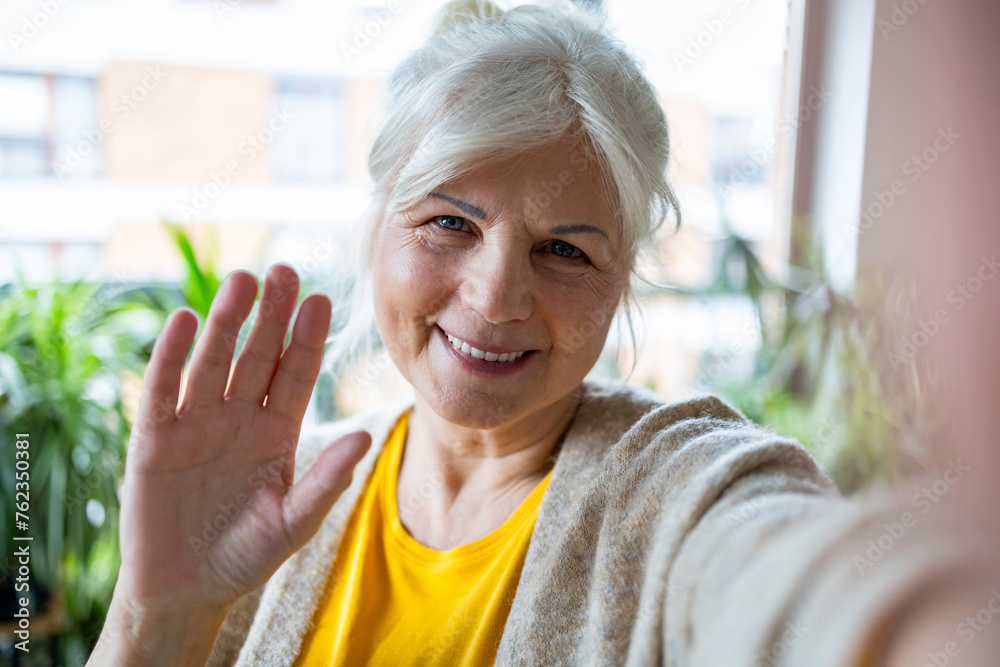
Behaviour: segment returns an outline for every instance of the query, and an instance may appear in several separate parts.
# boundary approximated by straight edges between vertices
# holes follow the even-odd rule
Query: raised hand
[[[192,312],[181,310],[172,313],[154,347],[127,456],[120,523],[122,563],[112,608],[129,610],[129,616],[158,615],[165,619],[209,613],[216,621],[240,597],[262,585],[282,563],[315,534],[324,516],[351,480],[352,470],[371,443],[365,432],[350,433],[328,447],[304,477],[293,486],[294,458],[302,420],[319,371],[331,314],[330,301],[323,295],[311,295],[301,304],[288,347],[283,350],[285,335],[297,301],[298,277],[290,267],[277,264],[268,273],[258,314],[234,368],[232,362],[236,339],[257,295],[257,279],[247,272],[232,273],[221,286],[191,360],[182,397],[182,370],[198,326]]]

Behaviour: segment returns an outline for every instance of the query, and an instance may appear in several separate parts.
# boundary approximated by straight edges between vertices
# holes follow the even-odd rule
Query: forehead
[[[616,237],[618,227],[614,191],[593,151],[580,142],[573,143],[560,142],[541,148],[527,151],[515,157],[470,170],[466,174],[442,184],[434,190],[432,197],[451,201],[471,217],[486,220],[503,215],[515,215],[529,222],[564,225],[589,224],[598,227],[610,238]]]

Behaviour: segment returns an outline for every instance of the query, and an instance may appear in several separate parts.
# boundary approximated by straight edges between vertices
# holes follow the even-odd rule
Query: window
[[[98,95],[95,80],[88,78],[9,73],[0,73],[0,99],[17,101],[10,104],[0,104],[0,178],[67,177],[94,176],[102,171],[102,154],[98,131]]]
[[[285,78],[278,81],[275,103],[276,109],[291,114],[291,123],[274,138],[273,175],[276,181],[293,182],[331,182],[343,178],[345,170],[345,119],[341,84],[336,79],[321,79]]]
[[[0,177],[27,177],[42,176],[47,173],[47,131],[49,126],[50,94],[45,77],[2,74],[0,78],[0,99],[17,102],[0,104]]]

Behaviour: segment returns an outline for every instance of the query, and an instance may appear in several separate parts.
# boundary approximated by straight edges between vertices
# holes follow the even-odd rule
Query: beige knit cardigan
[[[905,602],[918,585],[946,566],[951,552],[907,535],[886,540],[907,508],[925,524],[906,495],[860,501],[843,499],[818,464],[800,444],[755,425],[723,401],[710,395],[670,405],[643,389],[585,381],[582,401],[563,441],[537,517],[517,589],[498,649],[496,665],[625,665],[716,666],[801,665],[827,667],[852,665],[880,619]],[[399,403],[329,425],[301,437],[296,459],[296,480],[338,434],[364,427],[374,443],[314,538],[284,563],[263,587],[239,600],[224,621],[208,665],[293,665],[317,607],[346,523],[394,421],[411,403]]]

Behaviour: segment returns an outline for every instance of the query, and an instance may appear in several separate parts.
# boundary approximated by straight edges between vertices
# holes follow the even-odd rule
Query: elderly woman
[[[368,330],[372,317],[395,365],[416,391],[414,402],[383,407],[300,439],[300,426],[322,361],[331,318],[331,302],[317,293],[302,301],[287,348],[283,346],[299,288],[294,270],[278,264],[266,276],[259,313],[234,366],[232,345],[257,296],[257,279],[245,272],[232,273],[222,285],[196,345],[182,392],[182,370],[199,322],[189,310],[174,312],[154,346],[127,461],[121,517],[122,564],[109,617],[91,664],[233,665],[479,664],[868,665],[900,605],[944,556],[908,547],[895,530],[910,530],[896,509],[847,502],[800,444],[759,428],[716,397],[667,404],[645,391],[584,380],[600,356],[614,313],[628,308],[635,261],[676,201],[664,177],[668,153],[667,127],[655,94],[631,57],[585,14],[525,7],[502,13],[490,7],[451,6],[438,33],[394,72],[385,122],[370,155],[370,169],[377,186],[352,321],[336,344]]]

